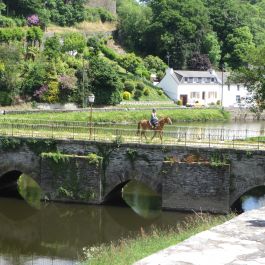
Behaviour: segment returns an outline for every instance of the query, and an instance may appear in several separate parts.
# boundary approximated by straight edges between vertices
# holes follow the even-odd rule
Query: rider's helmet
[[[156,110],[154,107],[152,110],[153,113],[157,111]]]

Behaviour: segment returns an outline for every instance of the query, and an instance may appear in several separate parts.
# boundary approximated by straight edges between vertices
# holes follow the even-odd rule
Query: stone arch
[[[253,185],[248,187],[243,190],[239,190],[241,191],[236,194],[237,195],[231,196],[232,198],[230,201],[230,208],[243,196],[247,193],[250,192],[250,191],[260,187],[264,187],[265,189],[265,183],[263,184],[259,184]]]

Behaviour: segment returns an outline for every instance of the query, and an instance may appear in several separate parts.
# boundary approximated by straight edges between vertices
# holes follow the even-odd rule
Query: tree
[[[121,95],[122,89],[122,84],[120,79],[117,73],[117,69],[114,69],[113,66],[102,58],[94,56],[90,61],[88,72],[89,85],[89,89],[95,94],[95,103],[98,104],[108,105],[109,104],[114,105],[119,103],[122,99]]]
[[[133,53],[127,53],[129,54],[122,55],[119,60],[119,62],[120,66],[124,68],[127,71],[132,73],[136,73],[138,67],[139,69],[142,65],[143,67],[143,62],[141,58],[137,56]]]
[[[188,69],[192,70],[196,70],[205,71],[211,68],[211,63],[207,55],[198,53],[195,53],[189,58],[188,63]]]
[[[148,71],[156,73],[161,72],[165,72],[167,66],[160,58],[156,56],[148,55],[148,56],[144,58],[144,64]]]
[[[148,53],[157,55],[161,58],[166,58],[168,52],[171,56],[170,65],[176,68],[181,68],[185,67],[187,60],[193,52],[200,51],[203,37],[209,28],[208,13],[207,9],[201,0],[185,0],[181,1],[169,0],[151,0],[147,3],[151,8],[153,12],[152,18],[150,24],[145,32],[144,39],[146,50]]]
[[[211,32],[204,36],[202,47],[202,53],[204,54],[208,54],[208,56],[212,65],[214,66],[218,66],[219,63],[221,58],[221,49],[220,45],[218,41],[217,35],[215,32]]]
[[[117,10],[119,17],[118,24],[117,29],[118,27],[118,34],[120,42],[124,45],[130,50],[137,51],[144,51],[143,42],[143,36],[146,29],[149,24],[151,16],[151,9],[147,6],[143,6],[138,3],[134,0],[125,0],[118,4]]]
[[[54,36],[46,39],[46,41],[44,47],[44,55],[50,60],[56,60],[60,57],[61,47],[60,40],[58,36],[56,35]]]
[[[244,66],[237,70],[233,75],[233,79],[240,83],[244,84],[252,94],[252,100],[253,106],[252,110],[256,112],[259,119],[261,113],[265,108],[265,66],[264,68],[265,62],[265,45],[260,47],[250,50],[245,59],[249,64],[248,66]]]
[[[238,68],[248,61],[245,61],[246,56],[249,51],[249,50],[254,49],[255,46],[253,42],[253,36],[247,26],[246,26],[234,29],[232,33],[228,35],[226,40],[227,46],[227,53],[224,59],[233,69]]]
[[[77,51],[78,53],[82,53],[84,49],[86,46],[86,40],[83,34],[79,33],[69,33],[65,35],[64,38],[63,44],[62,51],[67,52],[73,51]]]

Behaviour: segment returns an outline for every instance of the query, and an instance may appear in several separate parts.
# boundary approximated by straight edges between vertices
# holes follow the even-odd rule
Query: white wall
[[[239,91],[237,85],[230,85],[230,92],[227,85],[224,85],[223,94],[223,106],[226,107],[233,107],[237,103],[236,98],[238,95],[241,99],[247,97],[248,93],[247,89],[244,86],[240,85],[239,86]]]
[[[172,69],[167,69],[166,74],[165,76],[157,86],[163,89],[163,90],[171,99],[175,101],[178,100],[179,96],[178,95],[178,86],[177,82],[173,76],[171,75],[174,74]]]

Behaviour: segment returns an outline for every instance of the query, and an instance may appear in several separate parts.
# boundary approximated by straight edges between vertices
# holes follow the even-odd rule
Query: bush
[[[137,99],[139,99],[142,95],[142,91],[140,90],[136,90],[134,94],[134,98]]]
[[[12,101],[12,99],[10,97],[9,93],[5,91],[0,91],[0,105],[5,106],[11,105]]]
[[[182,106],[183,104],[182,100],[177,100],[176,104],[179,106]]]
[[[145,87],[145,86],[142,82],[139,82],[138,84],[137,82],[136,89],[143,91]]]
[[[158,95],[161,96],[165,93],[161,90],[157,90]]]
[[[105,56],[111,60],[116,60],[114,61],[118,60],[118,56],[113,50],[108,47],[104,45],[101,46],[101,51],[103,52]]]
[[[103,8],[98,8],[98,12],[101,20],[103,23],[107,22],[111,22],[116,20],[115,16],[114,16],[107,10]]]
[[[131,97],[131,93],[127,91],[123,92],[123,99],[126,100],[130,100]]]
[[[124,84],[124,90],[129,92],[132,93],[135,88],[134,83],[130,81],[126,81]]]
[[[149,96],[150,94],[150,89],[148,88],[144,88],[143,93],[145,96]]]
[[[8,17],[2,16],[0,14],[0,27],[12,27],[16,26],[16,24],[14,20]]]

